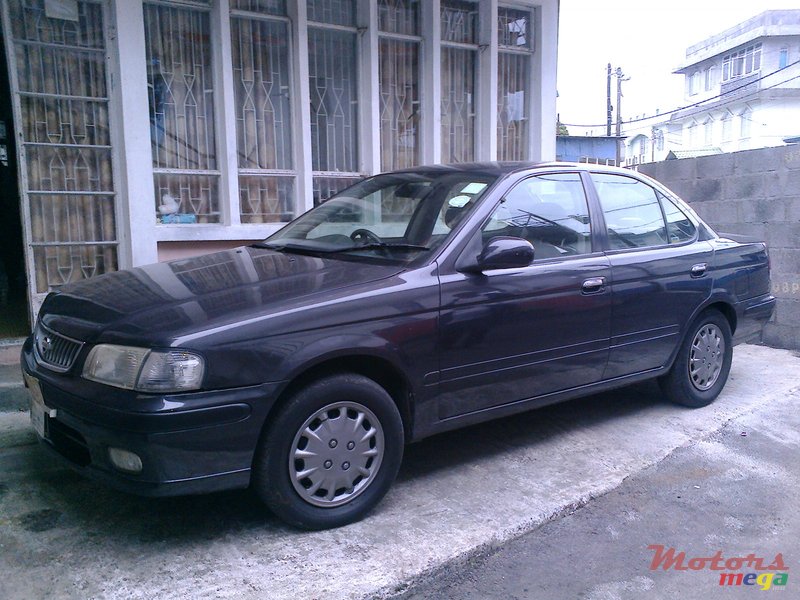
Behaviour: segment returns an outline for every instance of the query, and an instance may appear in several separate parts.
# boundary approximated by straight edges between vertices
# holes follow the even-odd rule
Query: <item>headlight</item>
[[[204,375],[204,361],[201,356],[187,351],[180,350],[158,351],[141,348],[104,344],[99,344],[92,349],[85,363],[82,375],[86,379],[125,389],[150,392],[173,392],[199,389]]]

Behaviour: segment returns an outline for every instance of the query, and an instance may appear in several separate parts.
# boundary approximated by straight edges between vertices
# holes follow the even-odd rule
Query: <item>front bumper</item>
[[[249,486],[253,457],[266,416],[274,401],[279,383],[231,389],[169,395],[149,395],[111,388],[75,377],[52,372],[35,364],[30,339],[23,347],[21,363],[24,372],[37,380],[47,410],[44,417],[44,445],[80,473],[120,490],[141,495],[160,496],[202,493]],[[122,471],[113,465],[109,456],[109,448],[118,448],[137,454],[143,463],[141,472],[134,474]]]

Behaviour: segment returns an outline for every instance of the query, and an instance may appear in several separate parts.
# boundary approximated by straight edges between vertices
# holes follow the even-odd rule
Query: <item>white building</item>
[[[663,159],[671,152],[678,157],[783,145],[785,138],[800,135],[800,10],[771,10],[687,48],[685,63],[674,72],[685,77],[685,109],[673,113],[668,117],[655,118],[626,129],[627,141],[626,164],[631,165]]]
[[[421,164],[481,160],[554,160],[558,0],[322,0],[2,0],[2,30],[8,77],[0,69],[0,99],[6,98],[13,118],[0,113],[9,134],[8,152],[19,190],[15,214],[3,215],[21,223],[25,278],[34,310],[48,291],[71,281],[113,270],[263,239],[284,223],[364,175]],[[16,264],[5,266],[12,282]],[[0,259],[14,255],[1,247]]]

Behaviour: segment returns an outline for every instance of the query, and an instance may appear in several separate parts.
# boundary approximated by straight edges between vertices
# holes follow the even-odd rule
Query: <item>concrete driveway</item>
[[[800,359],[793,352],[743,345],[735,349],[731,378],[721,397],[712,406],[694,411],[664,403],[655,384],[639,385],[432,438],[407,448],[400,478],[376,512],[362,522],[338,530],[315,533],[296,532],[282,525],[245,492],[172,499],[143,499],[117,493],[76,476],[34,444],[24,413],[4,408],[0,421],[0,598],[32,598],[356,598],[389,596],[449,561],[461,561],[489,545],[497,545],[564,514],[617,487],[625,479],[720,428],[731,419],[782,399],[800,386]]]

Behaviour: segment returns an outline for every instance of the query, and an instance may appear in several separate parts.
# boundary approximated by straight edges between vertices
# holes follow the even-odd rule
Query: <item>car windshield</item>
[[[469,212],[495,179],[487,176],[475,176],[462,172],[436,174],[394,173],[369,178],[345,190],[292,222],[259,245],[279,250],[362,256],[407,262],[442,245],[455,227]]]

